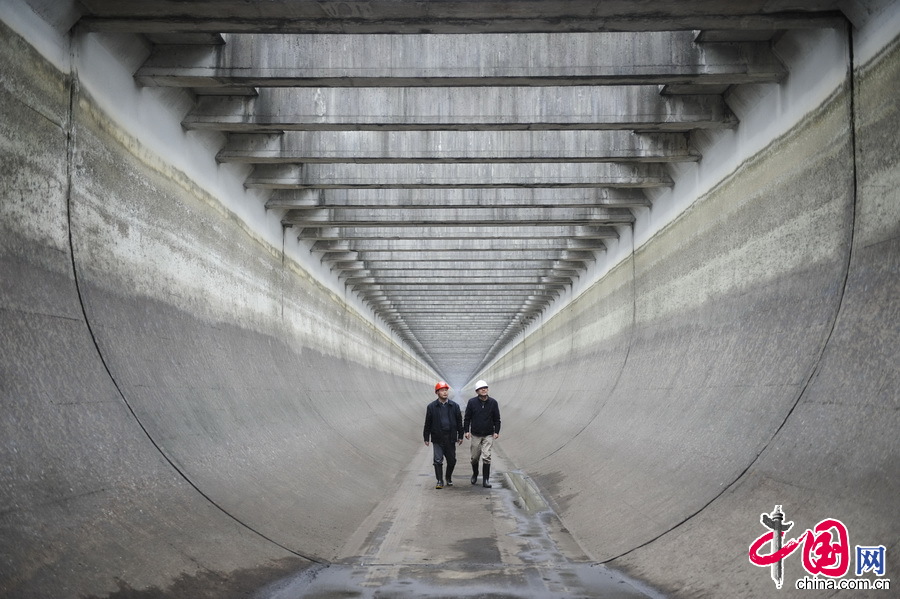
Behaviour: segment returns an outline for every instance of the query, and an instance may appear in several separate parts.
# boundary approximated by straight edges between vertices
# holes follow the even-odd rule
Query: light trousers
[[[470,448],[471,454],[471,463],[477,463],[480,458],[486,464],[491,464],[491,452],[494,439],[492,434],[483,437],[472,435]]]

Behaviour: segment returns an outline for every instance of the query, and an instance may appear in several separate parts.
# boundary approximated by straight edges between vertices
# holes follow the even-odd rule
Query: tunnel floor
[[[664,595],[595,562],[585,555],[524,473],[507,470],[502,454],[495,449],[491,489],[482,487],[480,475],[476,485],[471,485],[467,441],[458,450],[459,461],[452,486],[437,491],[431,464],[431,448],[423,445],[407,469],[397,475],[396,493],[384,500],[346,543],[338,559],[329,565],[311,568],[260,590],[259,599],[334,598],[354,597],[427,598],[606,598],[613,599],[660,598]]]

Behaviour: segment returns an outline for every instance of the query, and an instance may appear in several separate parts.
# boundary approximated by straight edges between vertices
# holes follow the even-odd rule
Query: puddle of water
[[[337,599],[342,598],[445,599],[664,599],[662,595],[603,565],[592,562],[558,519],[527,474],[517,471],[503,472],[497,463],[496,476],[492,476],[493,490],[467,484],[435,492],[421,474],[410,472],[397,496],[390,498],[382,515],[367,524],[366,541],[350,556],[328,566],[312,568],[260,590],[253,599]]]
[[[483,564],[471,564],[469,568],[447,568],[440,566],[359,566],[334,564],[318,571],[313,577],[303,576],[295,580],[280,583],[278,588],[270,587],[259,599],[336,599],[341,598],[392,599],[646,599],[651,596],[640,591],[627,581],[618,577],[601,565],[585,564],[560,564],[555,568],[539,567],[535,565],[487,567]]]

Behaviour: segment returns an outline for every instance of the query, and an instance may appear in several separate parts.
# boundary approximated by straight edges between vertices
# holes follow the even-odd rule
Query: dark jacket
[[[439,400],[437,399],[427,405],[423,433],[424,441],[429,442],[429,441],[440,442],[444,440],[447,433],[442,430],[440,414],[437,412],[438,408]],[[462,416],[460,406],[455,401],[447,399],[446,407],[449,418],[450,427],[448,440],[454,442],[463,438]]]
[[[484,402],[477,396],[468,400],[464,420],[464,428],[465,432],[469,432],[473,435],[482,437],[495,434],[499,434],[501,425],[499,406],[497,401],[489,396]]]

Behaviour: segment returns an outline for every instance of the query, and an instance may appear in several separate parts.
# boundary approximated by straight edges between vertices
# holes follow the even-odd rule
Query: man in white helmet
[[[475,485],[477,481],[479,461],[483,462],[482,467],[482,477],[483,487],[489,488],[493,487],[489,481],[491,465],[491,452],[493,443],[499,436],[501,422],[498,402],[488,394],[488,384],[483,380],[478,380],[475,385],[477,395],[468,401],[465,412],[464,421],[465,439],[471,439],[471,461],[473,473],[471,480],[471,484]]]

